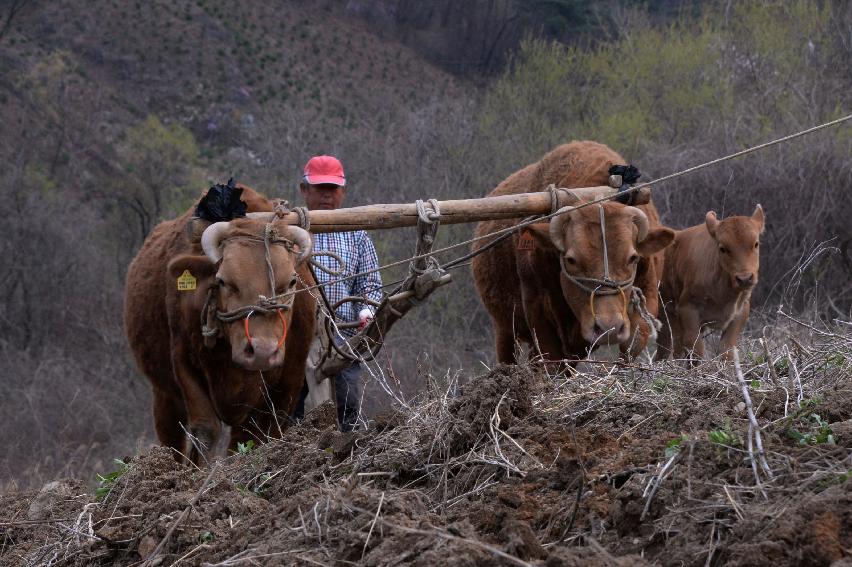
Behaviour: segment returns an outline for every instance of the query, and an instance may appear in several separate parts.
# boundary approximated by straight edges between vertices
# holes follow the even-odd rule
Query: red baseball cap
[[[325,155],[312,157],[304,167],[304,180],[310,185],[331,184],[341,186],[345,186],[346,182],[343,167],[340,161],[336,157]]]

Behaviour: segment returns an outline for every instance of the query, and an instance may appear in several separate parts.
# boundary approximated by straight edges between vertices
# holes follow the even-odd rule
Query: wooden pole
[[[470,223],[486,220],[521,218],[538,214],[547,214],[551,212],[551,193],[539,192],[471,199],[440,201],[440,224]],[[416,226],[418,217],[415,203],[403,204],[378,204],[332,210],[313,210],[308,212],[310,231],[316,233],[387,229],[412,226]],[[608,186],[569,189],[582,200],[591,200],[615,195],[617,190]],[[636,195],[636,204],[647,204],[650,200],[650,188],[643,188]],[[299,225],[299,215],[292,211],[282,218],[288,224]],[[566,195],[557,193],[560,197],[559,207],[572,204]]]

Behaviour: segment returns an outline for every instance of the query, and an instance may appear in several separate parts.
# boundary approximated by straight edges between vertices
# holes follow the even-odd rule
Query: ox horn
[[[218,263],[222,258],[221,247],[221,241],[229,227],[230,222],[217,222],[206,228],[202,234],[201,239],[201,245],[204,252],[214,264]]]
[[[570,213],[577,207],[567,206],[558,210],[556,215],[552,218],[549,224],[549,232],[550,238],[553,243],[560,252],[565,252],[565,248],[563,240],[563,230],[564,226],[570,219]]]
[[[290,236],[291,239],[295,244],[299,246],[300,251],[297,256],[297,263],[303,262],[310,254],[312,247],[312,239],[309,232],[299,227],[293,226],[289,226]]]
[[[638,229],[637,243],[642,242],[647,237],[649,230],[649,221],[646,214],[642,210],[632,206],[628,206],[627,209],[632,218],[632,222],[635,223]]]

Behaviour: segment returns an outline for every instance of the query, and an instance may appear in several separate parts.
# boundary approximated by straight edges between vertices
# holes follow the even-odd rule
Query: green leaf
[[[255,444],[253,440],[249,440],[244,443],[238,443],[237,450],[239,454],[247,454],[251,452],[255,448]]]
[[[680,451],[682,444],[686,437],[682,436],[668,441],[666,444],[664,453],[666,458],[670,458]]]
[[[130,468],[129,464],[120,459],[114,459],[113,461],[117,468],[106,475],[96,474],[99,485],[95,490],[95,495],[97,500],[102,500],[109,494],[117,480],[127,472]]]

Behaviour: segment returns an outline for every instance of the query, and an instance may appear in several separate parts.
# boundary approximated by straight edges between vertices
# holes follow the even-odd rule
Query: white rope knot
[[[311,226],[310,219],[308,213],[308,209],[305,207],[295,207],[294,210],[297,214],[299,218],[299,227],[309,232]]]
[[[277,219],[282,219],[285,215],[289,213],[289,201],[281,199],[274,202],[273,211]]]
[[[426,209],[424,200],[416,199],[415,204],[419,220],[427,224],[432,224],[436,221],[440,220],[440,209],[439,202],[435,199],[428,199],[428,203],[432,206],[432,211]]]
[[[549,214],[554,215],[561,209],[560,202],[560,194],[564,194],[566,195],[570,193],[570,191],[564,188],[557,188],[555,184],[551,183],[546,190],[550,197],[551,210]]]
[[[427,199],[432,210],[428,210],[424,201],[420,199],[416,199],[415,204],[418,216],[418,228],[419,238],[431,248],[440,220],[440,203],[435,199]],[[417,261],[413,258],[409,263],[409,267],[410,273],[417,274],[422,274],[431,269],[439,269],[440,265],[436,259],[430,255],[424,259],[425,267],[421,269],[417,267]]]

